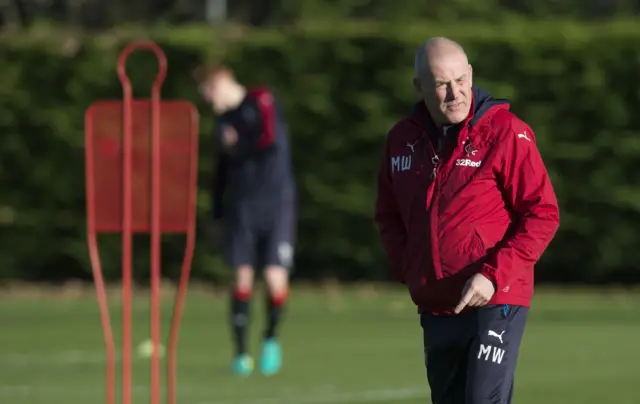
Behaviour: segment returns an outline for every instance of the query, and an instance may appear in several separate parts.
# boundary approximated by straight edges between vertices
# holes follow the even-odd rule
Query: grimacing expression
[[[424,72],[420,78],[419,90],[432,117],[439,123],[456,124],[462,122],[467,118],[472,102],[472,68],[464,58],[450,57],[434,61],[426,68],[431,70]]]

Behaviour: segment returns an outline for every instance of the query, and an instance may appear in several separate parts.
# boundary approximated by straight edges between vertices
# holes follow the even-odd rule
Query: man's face
[[[425,67],[421,76],[414,79],[414,85],[422,97],[432,118],[439,124],[456,124],[462,122],[467,118],[472,102],[472,69],[465,58],[457,55],[447,55],[431,61],[430,65]]]
[[[228,107],[228,85],[225,79],[220,77],[211,77],[200,85],[200,90],[205,100],[212,104],[214,111],[218,114],[224,113]]]

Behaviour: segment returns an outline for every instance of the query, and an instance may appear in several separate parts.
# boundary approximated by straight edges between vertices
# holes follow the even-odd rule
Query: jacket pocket
[[[486,251],[486,244],[484,239],[481,233],[477,227],[474,227],[475,245],[476,251],[473,251],[477,253],[481,251],[483,256]]]
[[[411,263],[410,261],[412,248],[413,238],[412,231],[414,230],[411,226],[412,210],[415,202],[412,199],[405,203],[407,204],[399,209],[402,211],[400,212],[402,219],[405,224],[406,238],[405,242],[404,249],[401,256],[402,258],[401,266],[402,276],[404,280],[407,285],[409,282],[408,275]]]
[[[479,231],[472,227],[465,227],[451,232],[440,240],[440,261],[442,272],[442,277],[448,277],[463,271],[468,270],[484,257],[485,253],[484,241]]]
[[[416,294],[420,294],[420,290],[425,287],[427,283],[427,279],[432,277],[431,273],[433,272],[432,263],[431,249],[429,237],[418,227],[414,227],[409,232],[404,258],[404,272],[407,285],[413,298]],[[416,215],[412,215],[414,219]]]

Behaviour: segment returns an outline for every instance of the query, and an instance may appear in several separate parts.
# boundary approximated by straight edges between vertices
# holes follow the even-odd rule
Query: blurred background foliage
[[[481,21],[485,23],[507,21],[517,18],[551,19],[566,18],[588,20],[599,20],[616,17],[637,16],[640,11],[640,0],[485,0],[481,1],[465,0],[404,0],[400,2],[392,0],[163,0],[138,0],[134,2],[125,0],[5,0],[0,3],[4,24],[21,25],[40,20],[44,20],[96,29],[101,29],[125,22],[154,23],[161,21],[173,24],[183,24],[201,21],[233,22],[254,26],[278,26],[317,21],[369,20],[393,22],[417,21],[438,22]]]
[[[561,229],[537,269],[539,282],[603,283],[640,281],[637,256],[640,221],[640,181],[636,173],[640,155],[640,124],[635,117],[640,105],[640,25],[634,19],[640,9],[640,1],[462,0],[396,2],[387,0],[295,1],[291,0],[233,1],[224,10],[224,21],[215,21],[205,1],[25,1],[2,2],[3,29],[0,44],[0,128],[2,135],[0,158],[0,279],[48,280],[91,279],[85,236],[85,214],[83,113],[94,99],[122,97],[114,67],[121,47],[134,40],[152,39],[162,46],[170,62],[162,97],[190,99],[201,111],[199,225],[193,276],[206,281],[223,281],[228,274],[204,233],[210,219],[209,188],[213,168],[212,115],[200,99],[190,72],[206,60],[226,60],[247,85],[269,84],[280,98],[291,126],[295,168],[301,192],[297,279],[386,280],[389,276],[372,221],[377,164],[386,131],[417,101],[411,85],[413,55],[417,46],[429,36],[449,36],[464,45],[474,66],[475,82],[498,96],[511,98],[512,110],[533,127],[561,203]],[[158,67],[150,53],[133,54],[127,68],[140,97],[146,96]],[[185,240],[167,236],[163,249],[166,277],[177,276]],[[108,237],[101,241],[101,256],[110,279],[116,279],[120,268],[119,239]],[[136,239],[136,273],[141,281],[148,275],[148,238]]]

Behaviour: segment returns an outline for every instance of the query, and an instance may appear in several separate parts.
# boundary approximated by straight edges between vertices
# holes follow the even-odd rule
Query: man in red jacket
[[[433,38],[424,43],[416,53],[414,86],[421,96],[412,113],[400,120],[388,134],[379,172],[375,218],[394,276],[408,287],[412,299],[419,309],[424,336],[425,360],[433,404],[510,403],[517,357],[533,292],[533,267],[548,246],[559,226],[559,212],[556,197],[530,127],[510,112],[508,101],[494,99],[487,92],[472,86],[472,68],[463,49],[456,43],[445,38]]]

